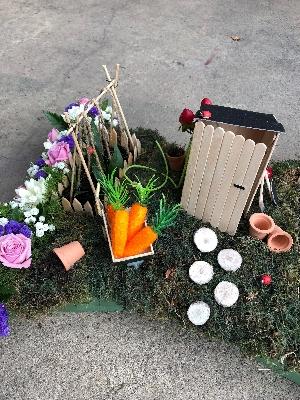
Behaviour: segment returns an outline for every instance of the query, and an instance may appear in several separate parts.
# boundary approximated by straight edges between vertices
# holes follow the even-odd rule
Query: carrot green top
[[[159,203],[159,209],[157,213],[155,215],[152,225],[152,229],[159,235],[161,234],[162,230],[163,230],[168,227],[174,225],[177,216],[181,209],[181,205],[179,204],[168,205],[165,196],[163,195]]]
[[[106,197],[107,197],[108,203],[112,205],[115,210],[118,210],[124,208],[126,204],[129,199],[128,194],[127,187],[124,181],[120,183],[115,177],[115,169],[110,175],[106,175],[102,173],[98,173],[96,177],[100,184]]]
[[[153,195],[156,189],[155,184],[157,180],[157,177],[156,179],[154,174],[149,180],[145,186],[144,187],[138,177],[136,177],[137,181],[137,182],[132,183],[132,185],[135,189],[136,193],[135,192],[135,196],[140,204],[144,206],[147,206],[149,200]]]

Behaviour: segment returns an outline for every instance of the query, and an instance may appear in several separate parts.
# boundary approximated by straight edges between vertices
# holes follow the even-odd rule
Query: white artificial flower
[[[216,302],[224,307],[230,307],[235,304],[239,297],[239,291],[237,286],[231,282],[225,281],[221,281],[216,287],[214,291],[214,294]]]
[[[190,321],[195,325],[204,325],[208,320],[210,316],[210,308],[208,304],[202,301],[198,302],[196,302],[191,304],[188,309],[187,314]]]
[[[72,108],[68,109],[68,112],[67,112],[71,120],[75,121],[80,114],[84,111],[84,106],[85,105],[81,104],[78,106],[72,106]]]
[[[34,206],[31,210],[31,215],[33,216],[37,216],[39,213],[39,209],[35,207]]]
[[[30,218],[32,214],[31,215],[31,210],[26,210],[28,211],[24,211],[24,215],[26,218]]]
[[[213,267],[208,263],[204,261],[197,261],[193,263],[189,269],[189,276],[191,280],[198,284],[202,285],[208,283],[212,278],[214,274]]]
[[[53,165],[54,167],[59,169],[62,170],[64,169],[66,165],[65,162],[61,161],[59,162],[58,162]]]
[[[70,169],[66,167],[66,168],[63,169],[63,173],[66,174],[68,174],[70,171]]]
[[[35,180],[31,178],[30,180],[25,181],[24,186],[26,187],[21,187],[15,190],[16,194],[19,196],[16,200],[18,201],[20,207],[23,207],[27,205],[37,205],[43,202],[45,193],[46,193],[46,182],[44,178],[40,178],[39,180]]]
[[[40,216],[39,219],[40,222],[45,222],[45,217],[44,216]]]
[[[27,225],[28,224],[30,223],[29,218],[30,217],[28,217],[24,219],[24,221]]]
[[[118,120],[117,119],[113,119],[112,123],[113,127],[119,126],[118,125]]]
[[[55,226],[53,224],[49,224],[49,231],[53,232],[55,230]]]
[[[35,223],[36,221],[36,217],[32,216],[28,218],[28,219],[30,223]]]
[[[110,105],[106,107],[105,112],[109,114],[112,114],[112,108]]]
[[[106,112],[102,110],[101,113],[104,120],[110,121],[111,119],[111,114],[107,113]]]
[[[10,201],[9,203],[12,209],[14,209],[20,206],[20,204],[14,200]]]
[[[35,226],[37,230],[43,230],[43,228],[44,224],[41,222],[36,222]]]
[[[30,177],[34,177],[38,171],[39,169],[39,167],[37,165],[33,164],[27,169],[27,172],[29,176]]]
[[[67,135],[68,133],[68,131],[66,130],[62,131],[61,131],[57,133],[57,139],[61,139],[62,137]]]
[[[4,217],[1,217],[0,220],[0,226],[4,226],[8,223],[8,219]]]
[[[48,231],[49,229],[49,225],[48,224],[44,224],[43,227],[43,228],[44,231]]]
[[[48,139],[47,141],[43,143],[45,149],[47,150],[51,149],[51,147],[57,142],[53,142],[53,143]]]
[[[36,229],[36,236],[39,237],[43,237],[44,235],[44,230],[42,230]]]
[[[232,249],[224,249],[219,252],[218,257],[218,262],[221,267],[222,268],[226,271],[235,271],[239,269],[242,263],[242,258],[241,256],[236,250]]]
[[[218,241],[217,236],[214,231],[208,228],[203,227],[203,228],[198,229],[194,235],[194,241],[198,249],[202,252],[209,252],[213,251],[217,247]]]
[[[94,122],[96,126],[100,129],[104,128],[102,127],[104,126],[100,123],[99,122],[99,116],[98,115],[94,118]]]
[[[48,156],[46,152],[43,152],[41,155],[41,157],[45,160],[49,159],[48,158]]]

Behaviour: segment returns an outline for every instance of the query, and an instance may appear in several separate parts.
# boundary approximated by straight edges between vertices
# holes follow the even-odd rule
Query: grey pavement
[[[46,316],[36,321],[21,319],[15,320],[12,325],[13,333],[7,340],[0,342],[0,383],[0,400],[58,400],[62,399],[91,400],[146,400],[180,400],[184,399],[197,400],[225,399],[232,400],[298,400],[300,396],[300,388],[294,384],[279,378],[255,363],[243,358],[236,349],[224,344],[208,340],[181,328],[176,324],[164,321],[154,321],[128,314],[61,314],[54,316]]]
[[[16,187],[22,183],[28,163],[40,155],[49,126],[42,117],[42,110],[60,111],[68,103],[81,96],[92,96],[105,83],[101,65],[105,62],[111,69],[117,62],[123,65],[119,93],[130,126],[156,129],[169,138],[183,144],[187,137],[178,133],[178,115],[184,106],[196,110],[202,97],[209,96],[215,103],[275,114],[286,128],[287,136],[282,135],[274,156],[278,159],[299,157],[300,151],[298,125],[299,105],[300,1],[194,0],[130,0],[77,0],[73,2],[62,0],[20,0],[16,2],[0,0],[0,200],[10,200]],[[196,337],[192,333],[181,331],[175,323],[151,322],[129,315],[63,315],[42,317],[37,321],[17,319],[12,321],[13,336],[0,342],[1,370],[0,399],[115,399],[263,399],[292,400],[300,399],[299,387],[266,371],[259,371],[257,364],[242,357],[234,348]],[[240,36],[241,40],[235,43],[231,38],[232,34]]]

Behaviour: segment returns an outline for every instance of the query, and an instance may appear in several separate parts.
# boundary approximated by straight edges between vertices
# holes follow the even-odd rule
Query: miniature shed
[[[284,132],[284,128],[273,115],[254,112],[215,105],[203,105],[196,115],[200,119],[195,126],[181,201],[183,208],[190,214],[208,223],[222,231],[234,235],[236,231],[243,212],[247,213],[250,207],[264,171],[269,161],[277,141],[280,132]],[[201,119],[201,111],[210,111],[211,115],[210,119]]]

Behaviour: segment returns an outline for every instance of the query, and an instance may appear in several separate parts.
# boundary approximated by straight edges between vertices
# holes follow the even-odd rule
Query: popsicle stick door
[[[256,143],[250,139],[246,140],[244,136],[227,131],[220,127],[215,128],[211,125],[205,125],[199,121],[195,127],[181,202],[184,209],[190,214],[231,235],[235,234],[249,196],[258,178],[258,172],[264,157],[267,147],[264,143]]]

